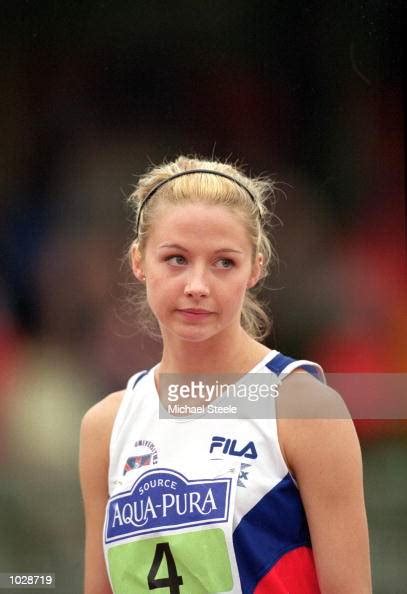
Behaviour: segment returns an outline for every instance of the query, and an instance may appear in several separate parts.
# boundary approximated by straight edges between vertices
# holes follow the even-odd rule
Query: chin
[[[205,333],[199,332],[201,333],[195,332],[172,332],[177,338],[186,342],[198,343],[206,341],[214,337],[218,333]]]
[[[234,335],[234,321],[226,326],[207,328],[195,326],[185,327],[167,327],[166,331],[181,340],[192,343],[197,343],[219,339],[224,339],[231,334]]]
[[[165,333],[185,342],[197,343],[206,341],[211,339],[217,335],[220,331],[220,329],[199,328],[198,326],[192,326],[188,327],[184,326],[180,327],[175,327],[170,325],[163,328]]]

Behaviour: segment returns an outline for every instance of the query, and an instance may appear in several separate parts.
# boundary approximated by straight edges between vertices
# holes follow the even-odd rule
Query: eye
[[[226,269],[231,268],[235,265],[233,260],[226,258],[222,258],[218,260],[217,264],[220,264],[219,267],[222,268]]]
[[[185,260],[184,256],[180,255],[172,255],[174,256],[169,256],[165,258],[165,261],[170,263],[172,265],[176,266],[180,266],[184,264],[186,260]]]

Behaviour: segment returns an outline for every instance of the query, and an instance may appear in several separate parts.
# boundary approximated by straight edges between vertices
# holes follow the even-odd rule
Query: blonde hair
[[[263,258],[261,281],[267,277],[273,264],[277,263],[277,255],[269,237],[275,216],[273,210],[276,197],[276,183],[268,177],[248,177],[239,165],[215,160],[207,160],[196,157],[179,156],[175,161],[154,166],[140,178],[134,190],[128,198],[128,202],[135,215],[134,233],[137,237],[132,242],[128,252],[129,258],[134,247],[143,255],[151,227],[154,223],[157,209],[163,203],[176,205],[188,203],[203,203],[225,206],[240,214],[246,227],[253,249],[253,263],[258,253],[262,253]],[[257,340],[262,340],[267,337],[271,330],[272,324],[264,302],[260,299],[259,294],[264,284],[259,281],[256,286],[246,291],[241,314],[241,325],[250,336]],[[154,339],[161,338],[157,322],[147,302],[145,286],[140,284],[136,293],[131,299],[137,310],[137,319],[144,331]],[[232,177],[237,183],[230,179],[217,175],[199,172],[170,179],[172,176],[194,169],[205,169]],[[169,181],[158,188],[151,200],[146,198],[154,188],[166,180]]]

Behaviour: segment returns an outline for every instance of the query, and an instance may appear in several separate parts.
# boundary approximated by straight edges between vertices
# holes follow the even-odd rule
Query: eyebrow
[[[178,244],[174,244],[164,243],[160,245],[159,244],[158,249],[169,248],[181,250],[185,252],[188,252],[188,250]],[[243,251],[231,248],[222,248],[215,250],[214,254],[215,253],[226,252],[230,252],[242,254],[244,252]]]

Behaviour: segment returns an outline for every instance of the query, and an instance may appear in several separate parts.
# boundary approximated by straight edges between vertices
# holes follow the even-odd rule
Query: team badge
[[[124,467],[123,475],[130,471],[144,466],[148,466],[156,464],[158,459],[157,450],[156,446],[151,441],[145,440],[139,440],[135,442],[133,455],[128,458]]]

